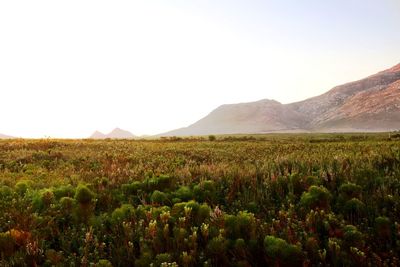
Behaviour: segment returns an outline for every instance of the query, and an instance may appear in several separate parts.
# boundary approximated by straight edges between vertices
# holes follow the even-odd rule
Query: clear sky
[[[96,130],[107,132],[118,126],[137,134],[154,134],[189,125],[204,116],[221,104],[253,101],[267,98],[286,103],[300,100],[323,93],[336,85],[361,78],[400,63],[400,0],[274,0],[183,0],[101,1],[10,0],[0,2],[0,133],[21,137],[86,137]]]

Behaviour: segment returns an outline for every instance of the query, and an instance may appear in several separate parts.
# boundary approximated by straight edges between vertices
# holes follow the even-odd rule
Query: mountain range
[[[14,137],[2,134],[0,134],[0,139],[10,139],[14,138]]]
[[[96,131],[88,138],[93,139],[108,139],[106,138],[115,139],[131,139],[135,138],[135,134],[134,136],[131,132],[118,128],[116,128],[107,134],[104,134],[98,131]]]
[[[189,136],[219,134],[250,134],[280,132],[373,132],[400,130],[400,64],[360,80],[337,86],[323,94],[301,101],[287,104],[283,104],[275,100],[265,99],[254,102],[222,105],[217,108],[200,120],[186,127],[170,131],[156,136]],[[137,137],[130,132],[116,127],[114,130],[107,134],[96,131],[88,138],[93,139],[132,139]],[[14,138],[0,133],[0,139]]]
[[[160,134],[160,136],[183,136],[217,134],[241,134],[283,132],[369,132],[390,131],[400,129],[400,64],[363,79],[335,87],[321,95],[298,102],[287,104],[282,104],[274,100],[266,99],[254,102],[223,105],[217,108],[205,117],[187,127]]]

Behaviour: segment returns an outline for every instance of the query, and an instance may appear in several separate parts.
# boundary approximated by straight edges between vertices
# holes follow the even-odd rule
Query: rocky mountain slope
[[[183,135],[181,136],[194,135],[250,133],[285,132],[330,132],[387,131],[400,129],[400,64],[391,68],[368,77],[364,79],[335,87],[324,94],[295,103],[283,104],[273,100],[263,100],[255,102],[226,105],[222,105],[197,122],[187,127],[162,134],[162,136]]]

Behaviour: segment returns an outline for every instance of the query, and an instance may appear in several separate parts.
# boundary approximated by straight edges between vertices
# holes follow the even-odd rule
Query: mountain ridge
[[[136,136],[130,132],[119,128],[118,127],[114,129],[110,132],[111,133],[105,134],[99,131],[95,131],[89,138],[90,139],[108,139],[106,138],[115,139],[134,139]]]
[[[277,132],[325,132],[388,131],[400,129],[400,63],[390,68],[359,80],[336,86],[324,93],[301,101],[286,104],[282,104],[276,100],[266,99],[253,102],[220,105],[206,116],[189,126],[163,133],[157,136],[183,136],[217,134],[243,134]]]
[[[11,139],[15,138],[15,137],[3,134],[0,134],[0,139]]]

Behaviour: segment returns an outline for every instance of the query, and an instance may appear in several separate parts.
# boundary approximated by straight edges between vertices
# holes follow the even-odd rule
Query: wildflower
[[[201,233],[204,238],[207,239],[209,234],[209,224],[203,223],[202,222],[201,229]]]

